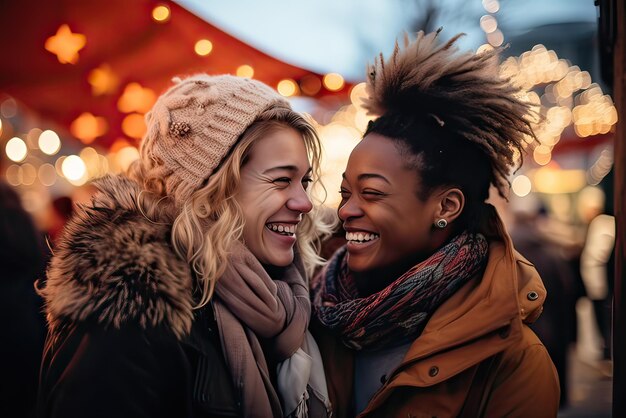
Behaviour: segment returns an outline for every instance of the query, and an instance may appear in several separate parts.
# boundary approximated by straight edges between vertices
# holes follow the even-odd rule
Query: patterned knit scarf
[[[483,235],[464,233],[459,235],[427,259],[417,264],[380,292],[364,298],[359,297],[354,279],[348,268],[347,261],[347,252],[345,246],[338,250],[321,273],[313,290],[313,302],[316,316],[323,325],[341,335],[343,341],[348,347],[358,350],[370,347],[383,348],[410,337],[415,339],[422,331],[428,320],[435,310],[464,284],[483,270],[487,260],[488,244]]]

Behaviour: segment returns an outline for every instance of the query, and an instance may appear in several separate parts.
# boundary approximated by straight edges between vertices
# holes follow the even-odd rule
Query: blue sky
[[[463,49],[475,49],[485,42],[484,34],[479,26],[479,18],[486,13],[480,0],[309,0],[231,0],[177,0],[177,2],[211,23],[234,36],[281,60],[321,73],[338,72],[351,81],[359,81],[363,79],[365,64],[380,51],[387,53],[392,49],[395,39],[405,30],[411,30],[412,22],[422,16],[428,4],[434,4],[441,9],[433,27],[444,26],[443,38],[448,38],[459,32],[468,33],[459,45]],[[500,0],[500,10],[494,15],[498,20],[506,38],[544,24],[562,22],[595,22],[597,18],[593,0]]]

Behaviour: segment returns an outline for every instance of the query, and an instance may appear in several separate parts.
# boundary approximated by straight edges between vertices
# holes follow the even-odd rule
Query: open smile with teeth
[[[378,234],[365,232],[346,232],[346,240],[350,243],[364,243],[372,241],[377,239],[380,237]]]
[[[281,235],[291,236],[295,235],[296,229],[296,225],[292,224],[267,223],[269,224],[264,225],[270,230]]]

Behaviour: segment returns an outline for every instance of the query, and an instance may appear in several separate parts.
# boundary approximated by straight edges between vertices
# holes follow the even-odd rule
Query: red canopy
[[[105,118],[108,123],[108,131],[96,141],[102,146],[109,146],[116,138],[125,137],[120,126],[126,114],[118,110],[118,101],[127,85],[134,81],[158,94],[170,85],[172,76],[204,72],[213,74],[234,73],[239,66],[246,64],[254,68],[254,77],[276,88],[278,81],[291,78],[297,82],[307,81],[320,84],[321,76],[277,60],[230,36],[173,2],[146,0],[56,0],[52,1],[20,0],[2,2],[0,9],[0,20],[2,64],[0,68],[0,91],[12,96],[45,119],[51,120],[68,129],[72,122],[85,111]],[[79,58],[76,64],[61,64],[56,55],[44,49],[47,39],[55,35],[63,24],[69,25],[71,32],[85,35],[86,45],[78,52]],[[91,71],[104,65],[120,80],[117,88],[108,94],[94,95],[88,79]],[[172,13],[166,23],[156,22],[152,16],[153,9],[160,4],[166,4]],[[194,46],[199,39],[208,39],[214,47],[208,56],[200,56],[194,52]],[[346,85],[336,93],[323,88],[312,95],[317,98],[327,95],[347,95],[351,86]]]

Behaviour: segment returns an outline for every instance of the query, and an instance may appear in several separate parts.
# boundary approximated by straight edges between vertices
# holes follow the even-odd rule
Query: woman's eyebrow
[[[283,166],[278,166],[267,169],[262,172],[262,174],[266,174],[275,171],[285,171],[283,170],[295,172],[299,171],[298,167],[294,165],[285,165]],[[307,171],[306,170],[306,174],[310,174],[312,171],[312,167],[309,167]]]
[[[357,181],[361,181],[369,179],[380,179],[387,183],[387,184],[391,185],[390,181],[387,178],[380,174],[374,173],[363,173],[357,176]],[[345,173],[346,172],[342,173],[342,178],[347,180],[346,177]]]

